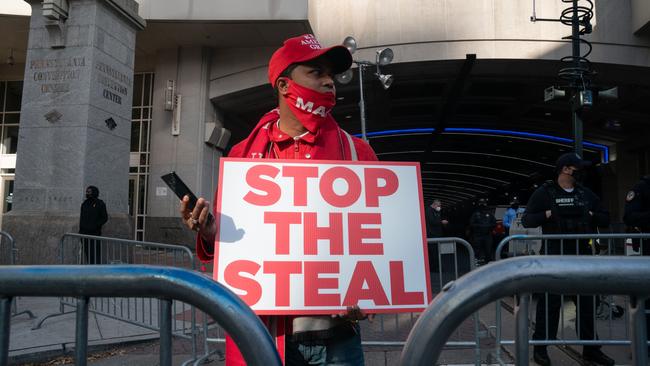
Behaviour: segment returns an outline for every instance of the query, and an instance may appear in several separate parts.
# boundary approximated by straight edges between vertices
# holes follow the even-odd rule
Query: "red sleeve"
[[[201,262],[207,263],[213,261],[214,257],[214,256],[213,252],[209,253],[206,248],[206,244],[202,239],[200,235],[197,235],[196,242],[196,250],[197,256]]]
[[[366,142],[358,137],[352,136],[353,141],[357,154],[359,161],[377,161],[378,159],[374,151],[370,145]]]

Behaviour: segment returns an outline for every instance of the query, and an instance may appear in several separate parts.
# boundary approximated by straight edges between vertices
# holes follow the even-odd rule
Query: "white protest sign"
[[[420,172],[418,163],[396,162],[370,162],[242,159],[221,158],[216,212],[219,228],[215,245],[215,263],[213,277],[236,293],[259,314],[313,314],[336,313],[353,304],[369,312],[410,312],[423,310],[431,300]]]

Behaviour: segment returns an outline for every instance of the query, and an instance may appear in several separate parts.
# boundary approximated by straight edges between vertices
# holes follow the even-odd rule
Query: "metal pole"
[[[172,306],[172,301],[168,299],[161,299],[160,302],[161,306],[160,311],[160,366],[172,366],[172,324],[171,320],[172,314],[171,310]]]
[[[578,95],[579,91],[576,91],[575,99],[572,114],[573,129],[574,141],[574,149],[576,154],[581,157],[583,156],[583,123],[580,117],[579,113],[580,105],[579,107]]]
[[[4,366],[8,364],[8,356],[9,350],[11,309],[12,297],[4,297],[0,299],[0,365]]]
[[[629,311],[630,315],[629,320],[629,327],[631,330],[631,340],[632,364],[637,365],[647,365],[648,358],[647,349],[646,315],[645,312],[645,298],[639,297],[631,297],[629,303]]]
[[[360,96],[360,100],[359,104],[360,108],[360,117],[361,125],[362,139],[367,142],[368,141],[366,131],[366,123],[365,104],[364,95],[363,76],[364,66],[362,63],[358,63],[359,80]]]
[[[525,293],[517,296],[516,302],[517,301],[515,309],[516,321],[516,331],[515,346],[516,352],[515,361],[517,365],[529,365],[529,342],[528,331],[529,327],[528,314],[530,295],[531,294]]]
[[[87,297],[78,298],[76,316],[76,326],[75,349],[75,365],[80,366],[86,366],[87,362],[87,353],[88,331],[88,308],[89,298]]]
[[[574,147],[575,153],[581,157],[583,156],[583,124],[581,119],[579,113],[582,108],[580,101],[581,85],[581,80],[576,79],[573,81],[574,93],[574,97],[572,103],[572,116],[574,140]],[[572,52],[574,67],[578,73],[581,67],[580,54],[580,40],[578,10],[578,0],[573,0],[572,31]]]

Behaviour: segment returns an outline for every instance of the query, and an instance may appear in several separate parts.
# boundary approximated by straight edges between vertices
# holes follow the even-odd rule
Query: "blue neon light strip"
[[[445,132],[471,133],[484,134],[494,134],[508,136],[526,137],[530,138],[561,142],[572,145],[573,141],[572,139],[543,134],[518,131],[493,129],[471,128],[445,128]],[[431,133],[435,130],[432,128],[416,128],[414,129],[409,129],[389,130],[370,132],[366,133],[368,137],[384,136],[389,135],[399,135],[423,133]],[[583,145],[603,151],[603,157],[605,163],[609,162],[609,148],[605,145],[584,141]],[[354,136],[361,137],[361,133]]]

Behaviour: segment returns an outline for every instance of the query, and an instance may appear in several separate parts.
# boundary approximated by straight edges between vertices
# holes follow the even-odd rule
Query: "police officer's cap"
[[[583,160],[580,156],[575,153],[565,153],[558,158],[556,162],[556,168],[558,172],[564,167],[568,166],[572,166],[578,169],[582,169],[582,168],[591,164],[591,162],[587,160]]]

